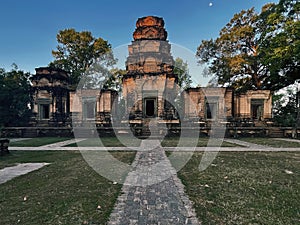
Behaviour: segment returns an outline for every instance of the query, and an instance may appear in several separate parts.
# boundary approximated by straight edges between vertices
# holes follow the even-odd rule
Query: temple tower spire
[[[173,115],[170,115],[170,108],[174,99],[174,94],[177,90],[177,76],[174,72],[174,60],[171,54],[171,46],[167,40],[167,32],[164,27],[164,20],[161,18],[153,16],[146,16],[148,17],[139,18],[136,23],[136,28],[133,34],[134,41],[128,47],[129,55],[126,62],[126,67],[127,73],[123,78],[123,94],[126,104],[126,110],[130,115],[130,119],[137,121],[137,119],[144,120],[148,118],[156,118],[165,121],[166,117],[175,119],[175,114],[173,109]]]

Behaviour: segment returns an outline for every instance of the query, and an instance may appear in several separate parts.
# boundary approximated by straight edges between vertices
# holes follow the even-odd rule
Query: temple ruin
[[[68,121],[70,112],[70,93],[68,85],[69,83],[69,76],[66,72],[62,70],[45,67],[36,68],[36,73],[31,79],[32,84],[34,92],[34,106],[32,111],[33,115],[31,123],[32,125],[47,126],[51,126],[64,125]]]
[[[74,91],[69,88],[68,79],[68,74],[64,71],[47,67],[37,68],[36,73],[32,78],[32,84],[35,91],[32,126],[84,126],[92,122],[98,127],[110,127],[115,115],[121,115],[115,111],[119,109],[113,105],[118,103],[121,98],[124,103],[124,111],[117,126],[125,124],[137,129],[147,126],[151,120],[159,124],[164,124],[168,127],[183,127],[192,122],[208,128],[211,121],[218,121],[229,126],[267,126],[272,116],[272,96],[270,90],[250,90],[244,93],[237,93],[231,88],[190,88],[181,93],[178,84],[178,75],[174,73],[174,60],[171,54],[171,46],[168,41],[163,19],[155,16],[148,16],[137,20],[132,42],[128,47],[129,54],[126,63],[126,73],[122,79],[122,93],[118,93],[114,90],[106,89]],[[176,102],[180,101],[180,107]]]

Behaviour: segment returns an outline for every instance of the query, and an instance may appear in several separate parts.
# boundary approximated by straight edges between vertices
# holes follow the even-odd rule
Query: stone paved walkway
[[[24,163],[14,166],[5,168],[0,170],[0,184],[4,183],[18,176],[26,174],[32,171],[37,170],[47,165],[49,165],[49,163]]]
[[[191,203],[184,192],[184,188],[181,182],[178,178],[175,170],[166,156],[164,151],[161,147],[157,147],[157,141],[153,140],[143,140],[141,151],[137,152],[136,158],[133,164],[135,169],[128,174],[122,189],[123,194],[119,197],[116,205],[110,217],[109,225],[120,225],[147,224],[156,225],[160,224],[165,225],[199,224]],[[150,150],[149,146],[154,146],[155,149]]]

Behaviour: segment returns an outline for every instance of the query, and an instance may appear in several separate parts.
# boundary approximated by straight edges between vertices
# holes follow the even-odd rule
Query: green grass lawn
[[[221,152],[207,170],[200,172],[198,168],[203,153],[197,151],[192,158],[178,174],[186,188],[186,192],[193,202],[198,218],[204,224],[300,224],[300,152]],[[12,151],[9,155],[0,158],[0,169],[8,166],[12,166],[18,163],[35,162],[47,162],[51,164],[39,170],[17,178],[0,185],[0,225],[22,224],[26,225],[55,224],[105,224],[108,218],[121,189],[121,184],[113,185],[112,182],[100,176],[84,161],[79,151]],[[128,164],[132,162],[135,156],[135,152],[110,152],[114,157]],[[208,138],[200,138],[198,145],[207,145]],[[176,138],[164,139],[164,142],[169,141],[169,145],[176,143]],[[111,138],[110,143],[116,143]],[[183,139],[188,143],[189,138]]]
[[[300,143],[296,142],[287,141],[274,139],[272,138],[252,138],[248,137],[246,138],[239,138],[239,140],[244,141],[261,145],[265,145],[270,147],[281,148],[300,148]]]
[[[220,153],[211,166],[207,170],[200,172],[198,168],[202,155],[202,153],[197,152],[182,170],[178,174],[180,178],[185,186],[186,192],[194,203],[197,216],[202,223],[211,225],[228,224],[270,224],[285,225],[300,224],[300,161],[300,153],[296,152],[274,152],[264,153],[242,152],[224,152]],[[294,174],[288,174],[290,170]]]
[[[52,164],[39,170],[17,178],[0,185],[0,225],[7,225],[18,224],[27,225],[62,224],[66,225],[97,224],[105,224],[115,203],[117,197],[120,193],[121,188],[121,184],[113,185],[112,182],[102,177],[93,170],[83,159],[79,152],[63,151],[18,151],[16,152],[12,151],[10,155],[1,158],[0,167],[10,166],[17,163],[32,162],[48,162]],[[129,163],[133,161],[135,154],[134,152],[112,152],[113,156],[124,162]],[[26,195],[27,200],[23,201]],[[100,205],[100,209],[96,208]]]
[[[71,139],[72,138],[58,137],[40,137],[38,138],[34,138],[26,140],[19,141],[13,142],[10,143],[9,146],[14,147],[37,147],[54,143],[64,141]]]
[[[104,147],[102,146],[109,147],[128,147],[132,146],[135,147],[140,146],[141,140],[136,138],[125,138],[125,137],[120,140],[116,137],[102,137],[100,138],[89,138],[85,140],[81,141],[77,144],[77,143],[66,145],[66,147],[77,147],[77,145],[81,146],[82,147]]]
[[[197,147],[206,147],[208,144],[209,138],[207,137],[200,137],[198,140],[198,142],[194,141],[196,140],[196,138],[184,137],[182,137],[181,145],[179,146],[190,147],[194,147],[196,143],[197,145]],[[175,147],[177,146],[179,142],[179,138],[177,137],[168,137],[164,139],[161,144],[164,147]],[[221,147],[242,147],[239,145],[223,141],[221,145]],[[213,141],[210,145],[210,147],[213,147],[218,146],[219,148],[219,142],[213,143]]]

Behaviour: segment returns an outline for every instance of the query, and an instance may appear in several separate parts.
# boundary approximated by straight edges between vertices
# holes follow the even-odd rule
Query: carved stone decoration
[[[164,28],[164,22],[162,18],[151,16],[146,16],[148,17],[139,18],[136,24],[136,29],[133,35],[135,41],[140,40],[161,40],[165,41],[167,38],[167,33],[165,29]]]

